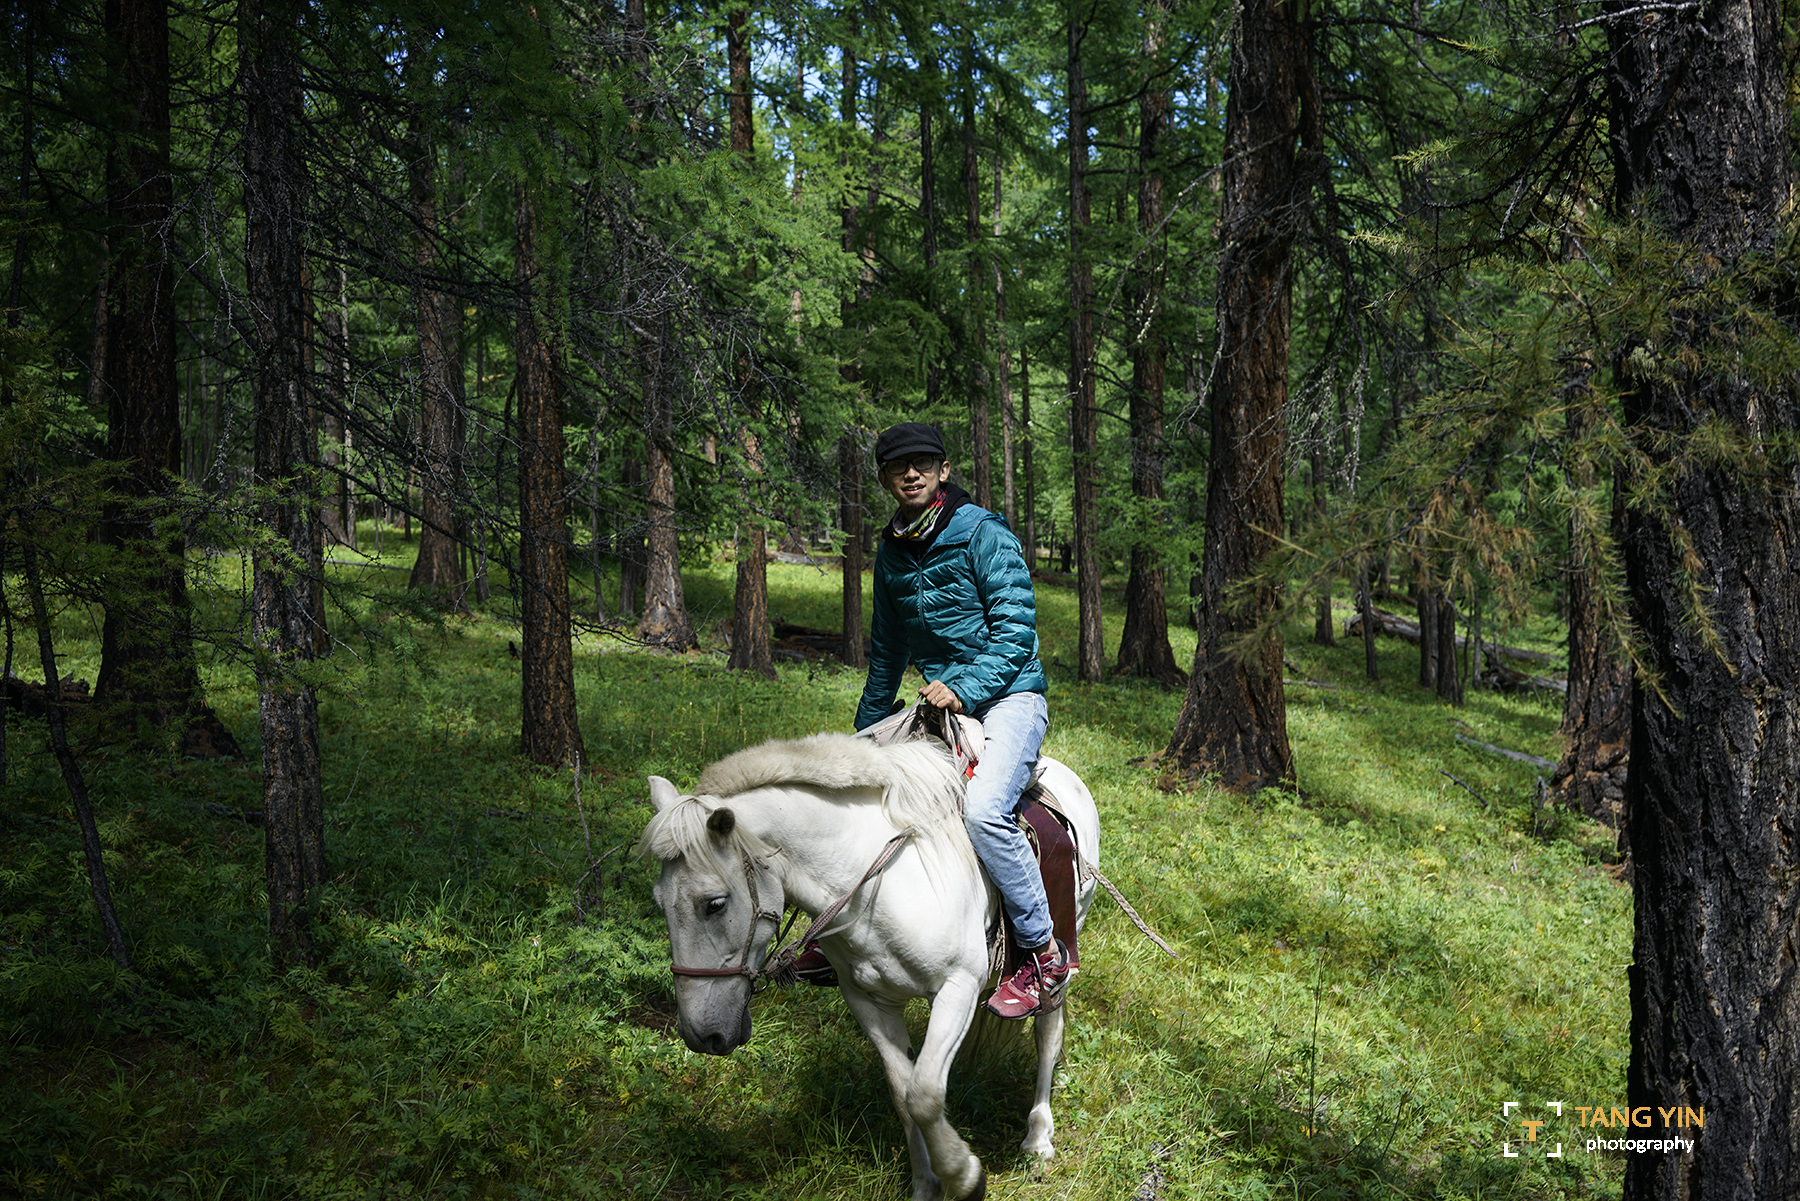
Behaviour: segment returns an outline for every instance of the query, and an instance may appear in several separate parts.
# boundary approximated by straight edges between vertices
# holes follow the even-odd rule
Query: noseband
[[[915,832],[909,829],[898,833],[885,844],[883,849],[856,884],[850,890],[820,912],[802,936],[773,953],[764,969],[751,968],[749,963],[755,940],[757,920],[765,918],[781,923],[782,914],[761,910],[755,875],[755,864],[747,852],[741,856],[753,911],[738,966],[721,968],[694,968],[671,963],[671,973],[678,977],[716,978],[742,976],[751,979],[753,995],[765,988],[773,978],[792,984],[791,966],[799,953],[797,949],[813,941],[835,918],[865,883],[885,869]],[[782,944],[793,924],[797,910],[772,940],[775,945]]]

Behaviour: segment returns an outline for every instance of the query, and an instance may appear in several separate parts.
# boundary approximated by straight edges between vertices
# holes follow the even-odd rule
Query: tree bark
[[[460,321],[458,302],[442,290],[440,272],[437,163],[438,153],[426,100],[418,99],[411,105],[407,173],[416,237],[414,302],[419,354],[420,401],[418,442],[421,521],[418,552],[408,585],[444,603],[461,608],[467,584],[457,553],[457,500],[462,486],[466,399],[461,353],[457,344]],[[410,85],[426,97],[432,92],[435,57],[429,50],[431,35],[414,31],[406,57]]]
[[[863,484],[866,454],[862,431],[853,423],[841,434],[838,445],[839,525],[845,542],[841,559],[841,660],[847,667],[862,668],[867,666],[863,617],[863,577],[867,536],[863,500]],[[860,92],[858,57],[852,43],[860,37],[860,4],[852,4],[846,14],[848,39],[841,49],[840,123],[848,135],[857,130]],[[841,247],[846,254],[861,256],[865,249],[861,228],[861,214],[849,184],[848,155],[840,156],[840,166],[846,169],[846,187],[840,206]],[[845,296],[840,307],[841,327],[849,334],[857,330],[856,305],[865,299],[870,280],[865,271],[854,296]],[[860,345],[855,354],[846,355],[839,372],[843,382],[856,390],[855,406],[859,412],[863,405]]]
[[[1680,460],[1653,504],[1627,507],[1625,574],[1651,677],[1636,689],[1626,796],[1636,913],[1628,1099],[1632,1105],[1704,1107],[1708,1119],[1692,1154],[1642,1153],[1626,1160],[1626,1196],[1721,1201],[1791,1195],[1800,1172],[1800,978],[1795,969],[1795,925],[1800,897],[1800,582],[1792,549],[1800,535],[1800,472],[1789,449],[1800,430],[1800,401],[1790,381],[1766,388],[1699,348],[1745,336],[1731,303],[1703,312],[1699,302],[1619,360],[1625,416],[1659,466]],[[1661,11],[1614,1],[1609,25],[1612,144],[1620,210],[1648,221],[1687,252],[1677,267],[1692,288],[1737,271],[1754,255],[1784,256],[1796,182],[1784,16],[1774,0],[1723,0],[1696,10]],[[1797,334],[1792,273],[1746,292],[1790,340]],[[1729,457],[1695,453],[1693,434],[1712,425],[1744,440]],[[1660,364],[1653,372],[1633,368],[1647,354]]]
[[[1550,787],[1562,803],[1620,832],[1620,851],[1626,850],[1623,812],[1631,723],[1633,680],[1631,667],[1605,617],[1605,582],[1595,568],[1592,546],[1602,532],[1585,530],[1571,522],[1571,544],[1574,551],[1569,574],[1568,676],[1560,734],[1566,739],[1566,748],[1551,778]],[[1578,458],[1569,483],[1578,492],[1594,491],[1594,472],[1577,449],[1588,428],[1588,406],[1598,403],[1584,382],[1571,390],[1567,439]],[[1624,512],[1619,491],[1614,490],[1610,534],[1622,543],[1624,536]]]
[[[644,429],[646,472],[646,552],[644,609],[638,625],[638,636],[647,643],[685,652],[698,644],[686,606],[680,570],[679,532],[676,511],[673,399],[660,371],[660,339],[645,342]]]
[[[754,422],[759,418],[755,382],[748,357],[739,362],[738,388],[746,413],[741,435],[746,485],[750,505],[737,535],[733,622],[728,668],[775,679],[768,605],[767,564],[767,537],[761,505],[764,495],[762,446]],[[743,159],[745,170],[752,169],[754,153],[749,34],[745,9],[733,9],[727,24],[727,57],[731,90],[728,97],[730,148]],[[753,281],[757,267],[753,260],[745,264],[745,275]]]
[[[518,292],[515,343],[517,360],[520,544],[518,577],[521,620],[522,751],[533,763],[562,767],[586,759],[575,698],[568,566],[569,508],[565,486],[565,454],[554,260],[540,251],[537,210],[527,186],[519,185],[516,196],[516,267]]]
[[[1020,348],[1021,434],[1021,468],[1025,482],[1023,546],[1029,570],[1036,572],[1038,557],[1038,539],[1035,472],[1033,447],[1035,435],[1032,422],[1029,365],[1026,347],[1022,344]]]
[[[628,509],[622,515],[617,550],[620,567],[620,616],[623,621],[639,614],[645,569],[646,549],[642,528],[633,512]],[[643,491],[644,483],[640,462],[635,452],[627,451],[623,463],[623,494],[633,498]]]
[[[1124,597],[1125,617],[1117,663],[1118,671],[1157,681],[1169,688],[1185,687],[1187,675],[1176,659],[1168,638],[1167,565],[1154,532],[1163,529],[1164,467],[1163,411],[1166,373],[1166,346],[1162,315],[1165,263],[1163,228],[1165,215],[1161,144],[1172,106],[1164,53],[1166,5],[1158,0],[1146,11],[1143,56],[1149,75],[1140,97],[1139,181],[1137,190],[1139,251],[1132,268],[1132,383],[1130,398],[1132,492],[1145,523],[1130,549],[1130,568]]]
[[[864,550],[866,536],[863,497],[863,479],[867,457],[862,432],[854,428],[845,431],[839,440],[838,457],[840,488],[839,520],[844,537],[844,551],[841,559],[842,585],[842,645],[839,658],[847,666],[858,668],[866,667],[862,577],[866,566]]]
[[[1299,96],[1313,65],[1296,5],[1247,0],[1241,11],[1228,89],[1217,303],[1219,341],[1211,401],[1212,437],[1195,664],[1167,756],[1180,775],[1215,774],[1225,788],[1244,792],[1294,781],[1294,762],[1286,731],[1282,638],[1277,626],[1241,657],[1230,648],[1279,602],[1276,588],[1264,582],[1240,603],[1230,591],[1253,572],[1285,526],[1283,502],[1293,242],[1305,208],[1302,179],[1296,169]]]
[[[1019,530],[1016,483],[1018,428],[1013,401],[1011,352],[1007,321],[1005,273],[1001,254],[990,255],[993,276],[997,375],[1002,431],[1002,513],[1010,529]],[[996,114],[993,167],[992,234],[996,244],[1004,233],[1002,205],[1003,157],[1000,144],[999,120]]]
[[[983,218],[980,194],[980,177],[973,69],[975,50],[971,36],[961,49],[959,92],[963,157],[962,172],[966,217],[965,244],[967,280],[965,302],[965,323],[969,345],[969,381],[972,497],[978,506],[991,510],[995,509],[992,470],[990,374],[986,363],[987,351],[985,297],[987,273],[982,262]]]
[[[254,484],[261,489],[259,523],[272,537],[254,552],[251,616],[259,692],[266,872],[272,956],[278,965],[310,964],[315,956],[310,909],[313,891],[326,879],[316,693],[300,673],[317,646],[314,627],[323,575],[313,530],[319,519],[309,476],[317,457],[304,368],[307,312],[304,278],[308,185],[298,138],[302,128],[301,0],[242,0],[239,9],[240,71],[245,113],[245,207],[254,419]]]
[[[1325,481],[1324,452],[1321,439],[1315,442],[1310,455],[1310,465],[1313,519],[1323,525],[1327,515],[1327,487]],[[1328,579],[1320,589],[1315,599],[1315,617],[1314,644],[1327,647],[1335,646],[1335,627],[1331,606],[1332,584]]]
[[[38,639],[41,665],[45,676],[45,717],[54,756],[60,767],[75,810],[82,837],[86,869],[101,926],[116,966],[129,972],[133,966],[111,897],[104,861],[104,853],[85,780],[69,744],[49,614],[33,542],[28,539],[22,542],[24,573]],[[10,652],[10,622],[8,627]]]
[[[101,537],[120,551],[118,568],[110,574],[95,700],[114,710],[109,720],[130,730],[140,723],[179,730],[182,750],[196,754],[241,754],[233,737],[206,705],[192,646],[192,608],[185,585],[186,541],[173,511],[183,465],[174,281],[168,238],[174,210],[170,160],[169,27],[166,0],[108,0],[104,13],[108,43],[117,60],[115,107],[118,121],[107,155],[110,264],[104,295],[105,349],[99,368],[108,416],[107,457],[120,466],[117,501],[107,505]]]
[[[1103,678],[1104,635],[1102,621],[1101,571],[1096,530],[1099,474],[1094,289],[1087,245],[1091,220],[1087,174],[1089,151],[1087,87],[1081,49],[1088,29],[1074,7],[1069,20],[1067,74],[1069,95],[1070,285],[1070,342],[1068,380],[1073,488],[1074,553],[1076,561],[1078,608],[1077,675],[1081,681],[1098,682]]]

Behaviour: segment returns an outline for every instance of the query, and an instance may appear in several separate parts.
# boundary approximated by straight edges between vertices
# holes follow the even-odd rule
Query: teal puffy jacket
[[[1033,587],[1019,542],[1000,516],[968,502],[957,509],[929,547],[917,556],[884,536],[875,555],[870,667],[854,725],[860,730],[890,715],[908,662],[918,667],[926,680],[942,680],[971,712],[999,697],[1019,692],[1047,692],[1047,680],[1039,660]]]

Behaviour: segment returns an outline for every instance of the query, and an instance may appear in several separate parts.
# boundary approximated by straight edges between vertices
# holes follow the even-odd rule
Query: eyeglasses
[[[902,478],[909,470],[914,471],[923,476],[927,476],[935,472],[945,460],[934,454],[921,454],[902,458],[891,460],[881,466],[882,473],[892,478]]]

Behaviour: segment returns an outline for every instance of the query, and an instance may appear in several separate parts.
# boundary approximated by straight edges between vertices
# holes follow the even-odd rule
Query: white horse
[[[960,782],[942,748],[921,741],[881,747],[846,735],[824,734],[795,741],[775,741],[734,754],[706,769],[690,797],[659,776],[648,778],[655,809],[640,845],[664,863],[654,894],[668,921],[681,1036],[693,1051],[726,1055],[751,1037],[750,1002],[786,904],[815,915],[848,898],[818,941],[839,975],[841,994],[879,1053],[907,1137],[915,1201],[983,1196],[986,1170],[944,1116],[947,1077],[989,977],[988,932],[999,919],[999,897],[976,860],[956,806]],[[1023,1149],[1046,1160],[1054,1155],[1050,1091],[1066,1025],[1066,1004],[1036,1017],[1037,1079]],[[1045,758],[1039,776],[1072,822],[1081,855],[1098,862],[1098,817],[1090,792],[1067,766]],[[931,1016],[915,1058],[902,1010],[914,996],[929,998]],[[1082,872],[1076,900],[1077,923],[1084,921],[1095,890],[1090,873]]]

